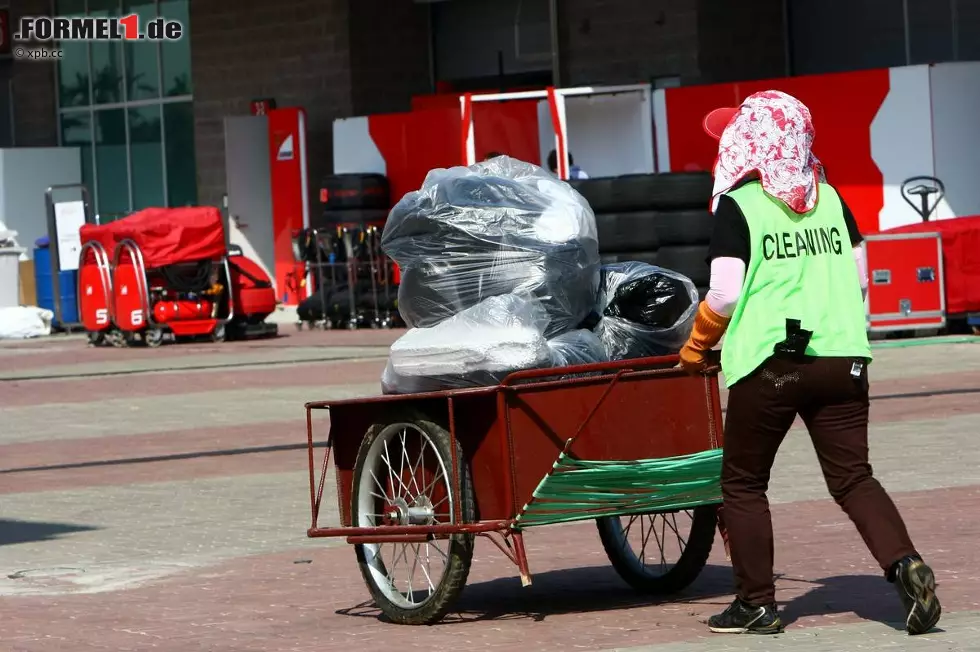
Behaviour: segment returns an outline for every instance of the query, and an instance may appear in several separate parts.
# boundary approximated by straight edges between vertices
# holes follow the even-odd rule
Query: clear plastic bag
[[[411,329],[391,346],[388,364],[382,377],[383,393],[412,393],[453,388],[493,385],[515,370],[550,366],[552,353],[543,334],[548,321],[547,314],[539,302],[514,295],[502,295],[489,298],[433,327]]]
[[[599,257],[595,217],[587,202],[571,186],[531,164],[504,156],[470,166],[432,170],[419,190],[406,194],[390,212],[380,246],[400,266],[399,311],[408,326],[430,328],[492,296],[515,294],[539,300],[547,314],[546,337],[574,329],[593,308],[598,283]]]
[[[547,344],[551,354],[551,366],[556,367],[574,366],[609,361],[608,355],[602,342],[596,334],[589,330],[577,329],[560,335],[548,340]]]
[[[690,334],[698,306],[698,294],[692,280],[676,272],[640,262],[625,262],[603,266],[596,311],[600,317],[594,331],[601,341],[610,359],[617,360],[672,354],[680,350]]]

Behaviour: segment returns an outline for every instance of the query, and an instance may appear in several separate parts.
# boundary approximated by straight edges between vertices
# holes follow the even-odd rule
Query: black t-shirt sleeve
[[[714,216],[714,224],[708,252],[707,260],[709,264],[714,258],[729,257],[741,259],[747,266],[751,254],[751,250],[748,225],[742,212],[735,200],[725,195],[721,195]]]
[[[840,199],[843,211],[844,218],[852,248],[863,242],[863,237],[859,230],[853,214],[842,197]]]

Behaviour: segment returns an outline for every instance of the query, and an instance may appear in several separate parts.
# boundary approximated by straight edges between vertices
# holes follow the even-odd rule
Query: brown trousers
[[[771,358],[750,376],[736,383],[730,390],[725,431],[722,480],[725,524],[727,528],[738,596],[752,605],[763,605],[775,602],[773,567],[774,544],[770,510],[766,494],[775,454],[798,414],[808,430],[831,495],[852,520],[875,559],[885,571],[905,556],[917,554],[896,506],[873,475],[868,456],[869,404],[867,366],[854,367],[854,358],[813,358],[802,362]]]

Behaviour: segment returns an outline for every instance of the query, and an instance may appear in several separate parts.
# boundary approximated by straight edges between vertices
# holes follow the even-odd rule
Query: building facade
[[[101,215],[121,214],[151,205],[217,204],[225,190],[223,117],[247,114],[251,100],[274,97],[279,106],[302,106],[308,113],[308,166],[312,187],[332,166],[332,122],[339,117],[409,109],[411,96],[440,90],[650,82],[659,85],[705,83],[980,58],[980,4],[970,0],[754,0],[750,3],[705,0],[305,0],[7,0],[12,24],[22,15],[140,15],[143,22],[158,15],[185,24],[185,38],[173,43],[63,43],[64,59],[60,64],[0,61],[0,121],[11,128],[0,131],[1,146],[80,146],[85,178]]]

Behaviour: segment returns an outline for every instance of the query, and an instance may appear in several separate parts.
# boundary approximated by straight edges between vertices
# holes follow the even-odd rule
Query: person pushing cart
[[[936,626],[941,614],[933,571],[922,560],[894,503],[873,475],[868,459],[869,389],[867,367],[872,357],[865,326],[864,296],[867,290],[867,267],[856,222],[844,201],[825,179],[823,167],[810,150],[815,133],[808,108],[795,98],[775,90],[750,95],[739,108],[720,108],[706,115],[703,129],[719,142],[711,204],[716,219],[709,254],[711,269],[709,293],[699,307],[694,329],[680,356],[683,368],[697,374],[709,365],[707,354],[725,335],[721,364],[730,392],[724,434],[722,496],[737,593],[731,607],[707,621],[712,632],[774,634],[784,630],[776,606],[773,572],[773,532],[766,492],[775,454],[798,414],[807,426],[831,495],[852,520],[889,581],[895,584],[904,607],[907,633],[922,634]]]

